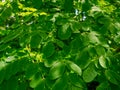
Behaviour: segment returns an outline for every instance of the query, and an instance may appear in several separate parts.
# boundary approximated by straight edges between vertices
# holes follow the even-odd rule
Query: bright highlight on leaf
[[[69,69],[73,71],[79,75],[81,76],[82,75],[82,71],[80,67],[78,65],[71,61],[66,61],[66,63]]]
[[[65,64],[61,62],[58,62],[54,64],[51,68],[49,74],[50,79],[52,79],[53,80],[58,78],[62,76],[65,70]]]

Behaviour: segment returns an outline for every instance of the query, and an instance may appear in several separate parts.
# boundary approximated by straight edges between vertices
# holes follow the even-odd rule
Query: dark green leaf
[[[9,18],[12,13],[12,8],[9,6],[7,6],[7,8],[6,6],[1,14],[2,20],[5,20]]]
[[[104,47],[99,45],[98,44],[95,48],[98,55],[100,56],[105,54],[106,52]]]
[[[91,62],[87,48],[86,50],[84,50],[77,54],[76,59],[77,62],[79,66],[83,69],[85,69]]]
[[[29,63],[28,65],[27,63],[27,66],[25,74],[26,78],[28,79],[35,75],[37,72],[39,68],[38,64]]]
[[[71,33],[71,29],[68,23],[65,24],[61,27],[63,28],[58,29],[58,37],[62,40],[70,39],[68,38],[70,37],[72,32]]]
[[[52,42],[48,42],[48,43],[44,45],[42,51],[45,57],[49,57],[52,56],[55,51],[55,47],[53,43]]]
[[[61,78],[57,79],[54,85],[53,86],[52,90],[66,90],[65,87],[66,89],[67,83],[67,78],[68,77],[64,76]]]
[[[64,46],[64,42],[58,39],[56,39],[55,42],[59,47],[63,48]]]
[[[0,52],[6,50],[4,49],[8,48],[9,44],[3,44],[1,45],[0,46]]]
[[[4,79],[5,71],[5,67],[6,63],[2,61],[0,61],[0,85]]]
[[[97,75],[97,72],[95,71],[95,67],[91,65],[89,67],[88,65],[88,69],[87,67],[83,72],[83,80],[86,82],[90,82],[94,80]]]
[[[41,38],[37,33],[35,36],[34,34],[31,38],[30,44],[31,48],[38,48],[40,46]]]
[[[65,0],[64,4],[64,8],[66,12],[71,12],[73,8],[73,0]]]
[[[114,71],[111,70],[107,70],[105,71],[106,78],[108,79],[110,82],[113,83],[113,84],[118,85],[120,84],[120,82],[119,82],[120,80],[119,80],[120,79],[120,76],[116,73]],[[119,80],[119,81],[118,80]]]
[[[23,33],[23,30],[24,29],[20,28],[19,29],[11,32],[5,37],[0,41],[0,45],[2,43],[6,43],[16,38],[21,34]]]
[[[85,83],[81,78],[81,77],[76,74],[73,73],[72,75],[72,72],[69,76],[69,78],[72,84],[76,86],[77,87],[81,88],[82,90],[82,88],[85,89],[86,87]]]
[[[91,9],[91,4],[90,6],[89,0],[85,0],[83,4],[82,5],[82,10],[86,12],[87,11]]]
[[[54,65],[58,60],[57,57],[58,59],[58,54],[56,52],[55,54],[48,58],[44,60],[44,64],[46,67],[50,67]]]
[[[98,90],[109,90],[110,88],[108,87],[110,87],[108,82],[103,82],[95,89]]]

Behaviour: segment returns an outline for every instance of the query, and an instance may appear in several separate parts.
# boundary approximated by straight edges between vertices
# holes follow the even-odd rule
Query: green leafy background
[[[0,90],[120,90],[120,17],[120,0],[0,0]]]

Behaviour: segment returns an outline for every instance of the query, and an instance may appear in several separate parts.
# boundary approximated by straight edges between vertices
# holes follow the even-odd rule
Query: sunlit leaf
[[[43,79],[40,75],[40,73],[36,73],[32,79],[30,83],[30,87],[32,88],[36,88],[38,85],[42,83]]]
[[[54,79],[53,80],[58,78],[62,76],[65,70],[65,66],[64,63],[60,62],[58,62],[54,64],[51,68],[49,74],[50,79]]]
[[[69,69],[73,71],[79,75],[81,76],[82,75],[82,71],[80,67],[78,65],[71,61],[66,61],[66,63]]]
[[[99,59],[99,61],[100,65],[104,68],[107,68],[107,61],[105,57],[103,56],[102,55]]]

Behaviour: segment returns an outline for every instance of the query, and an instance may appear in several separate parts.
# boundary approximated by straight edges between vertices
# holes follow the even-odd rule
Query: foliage
[[[120,18],[119,20],[120,14],[120,0],[2,0],[0,3],[0,90],[114,90],[120,90]]]

